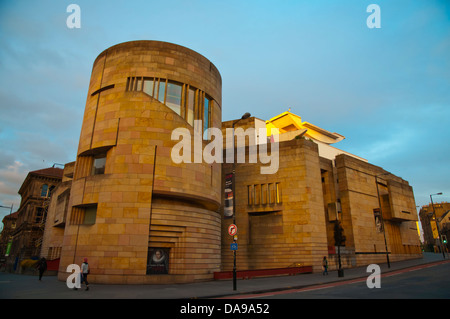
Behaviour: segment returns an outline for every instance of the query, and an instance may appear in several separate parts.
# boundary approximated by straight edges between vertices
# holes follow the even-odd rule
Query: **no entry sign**
[[[233,236],[237,234],[237,226],[235,224],[231,224],[228,228],[228,232],[230,236]]]

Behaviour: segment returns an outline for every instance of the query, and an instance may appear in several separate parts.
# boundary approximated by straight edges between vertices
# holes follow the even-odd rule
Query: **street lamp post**
[[[386,175],[391,173],[382,173],[384,174],[375,175],[375,179],[376,183],[377,194],[379,206],[379,212],[380,216],[379,216],[382,222],[384,239],[385,244],[386,256],[386,257],[388,268],[390,268],[390,264],[389,255],[386,237],[386,231],[384,221],[384,219],[382,215],[382,211],[381,202],[378,184],[378,177],[381,176]]]
[[[447,256],[448,254],[448,250],[446,246],[447,246],[447,239],[446,235],[442,234],[441,235],[441,239],[444,251],[447,252]],[[450,210],[447,210],[444,214],[439,217],[441,218],[436,218],[436,221],[440,223],[441,222],[443,221],[446,215],[450,213]],[[444,238],[445,235],[445,240]]]
[[[430,194],[430,198],[433,210],[433,213],[435,218],[436,226],[438,234],[440,246],[443,256],[444,260],[445,259],[445,255],[444,248],[442,242],[441,233],[440,235],[439,225],[436,214],[433,201],[432,198],[432,196],[437,195],[442,195],[442,192],[441,192],[434,194]]]
[[[12,206],[6,206],[0,205],[0,208],[9,208],[10,210],[10,214],[9,215],[11,216],[13,208],[13,204],[10,205]]]
[[[6,206],[0,205],[1,208],[9,208],[10,210],[10,216],[12,214],[13,204],[10,206]]]
[[[241,118],[236,121],[234,121],[232,125],[233,135],[233,154],[232,175],[232,181],[233,203],[233,224],[237,225],[236,224],[236,202],[235,181],[235,156],[234,158],[235,152],[235,135],[234,137],[235,124],[236,124],[241,120],[249,118],[251,115],[247,111]],[[236,250],[233,250],[234,259],[233,266],[233,290],[237,290],[236,261]]]

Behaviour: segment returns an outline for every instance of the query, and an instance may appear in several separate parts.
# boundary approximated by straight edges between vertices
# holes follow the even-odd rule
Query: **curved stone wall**
[[[201,120],[203,128],[221,126],[221,77],[215,66],[203,56],[185,47],[157,41],[133,41],[116,45],[102,52],[94,62],[82,126],[71,194],[71,210],[67,219],[59,276],[64,280],[67,264],[81,264],[84,258],[88,258],[91,269],[90,277],[93,282],[110,283],[152,283],[185,282],[212,278],[220,266],[220,210],[221,168],[220,163],[175,163],[171,158],[172,147],[180,141],[171,139],[172,130],[179,128],[187,130],[194,136],[193,120]],[[152,264],[156,253],[165,255],[164,267]],[[202,150],[208,141],[202,140]],[[196,150],[192,147],[192,160]]]

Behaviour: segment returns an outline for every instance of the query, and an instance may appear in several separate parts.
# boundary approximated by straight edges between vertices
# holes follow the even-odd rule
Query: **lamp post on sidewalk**
[[[447,236],[446,234],[442,234],[445,232],[445,229],[443,229],[443,232],[440,237],[442,242],[444,251],[447,253],[447,257],[448,256],[447,241]],[[446,215],[450,213],[450,210],[447,210],[445,213],[438,218],[436,219],[439,223],[443,221]]]
[[[436,225],[437,230],[439,239],[440,246],[443,256],[444,260],[445,259],[445,255],[444,248],[442,241],[441,235],[440,233],[439,224],[437,219],[436,212],[434,206],[433,199],[432,201],[432,196],[437,195],[442,195],[442,192],[441,192],[434,194],[430,194],[430,198],[433,210],[433,214],[435,219]]]
[[[11,216],[13,208],[13,204],[10,205],[12,206],[6,206],[0,205],[0,208],[9,208],[10,210],[9,216]]]
[[[341,260],[340,247],[345,244],[346,237],[343,234],[343,229],[339,220],[340,219],[335,219],[334,234],[335,244],[338,248],[338,277],[344,277],[344,271],[342,268]]]
[[[232,175],[232,182],[233,204],[233,224],[236,225],[236,202],[235,181],[235,170],[236,166],[235,163],[236,163],[234,155],[235,155],[235,125],[241,120],[249,118],[251,115],[250,113],[246,112],[241,118],[233,122],[232,126],[233,134],[233,154]],[[236,250],[233,250],[234,259],[233,266],[233,290],[237,290],[236,261]]]
[[[386,231],[382,214],[381,202],[378,184],[378,177],[381,176],[390,174],[391,173],[387,172],[386,173],[375,175],[375,180],[376,184],[377,194],[379,206],[379,217],[382,223],[383,232],[385,245],[386,255],[386,257],[388,268],[390,268],[390,264],[389,255],[386,237]]]

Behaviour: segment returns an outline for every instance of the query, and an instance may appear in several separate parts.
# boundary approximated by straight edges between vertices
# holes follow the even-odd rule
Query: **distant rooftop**
[[[46,176],[48,176],[62,178],[64,169],[53,167],[49,167],[51,168],[46,168],[33,171],[29,172],[31,174]]]

